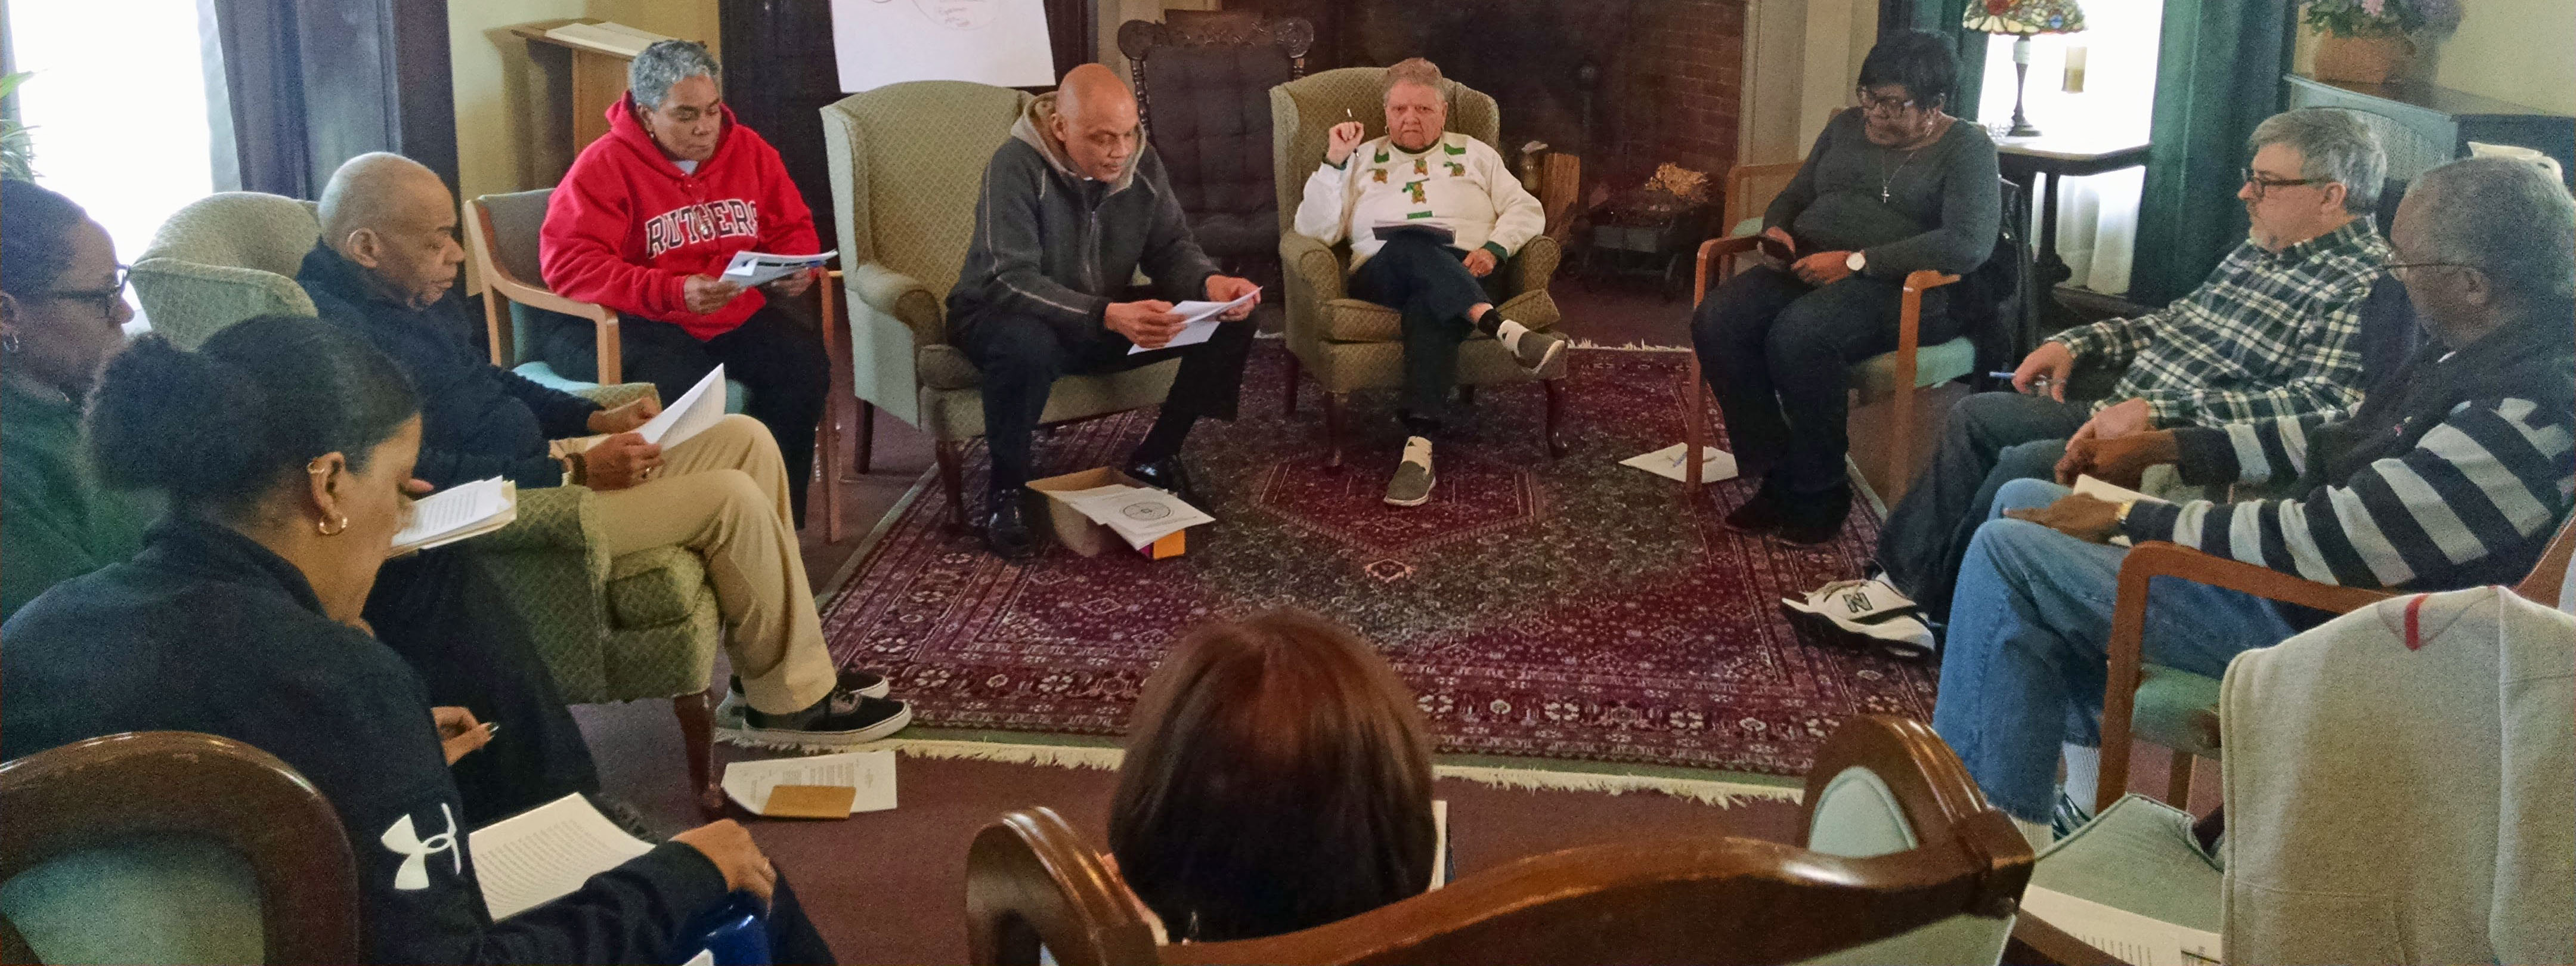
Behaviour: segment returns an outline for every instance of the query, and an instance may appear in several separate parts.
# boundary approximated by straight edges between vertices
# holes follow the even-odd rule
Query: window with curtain
[[[2147,139],[2154,102],[2163,4],[2149,0],[2091,0],[2082,5],[2088,31],[2074,34],[2045,34],[2034,37],[2024,100],[2027,117],[2047,136],[2072,135],[2088,140]],[[2107,294],[2122,294],[2130,289],[2144,168],[2065,180],[2059,190],[2059,252],[2072,271],[2071,284]],[[1989,35],[1979,100],[1981,124],[2008,123],[2015,100],[2014,37]],[[2067,92],[2070,52],[2080,51],[2082,91]]]
[[[38,182],[73,199],[108,230],[122,261],[136,261],[160,225],[179,207],[233,184],[229,123],[220,123],[223,89],[209,12],[198,0],[93,0],[87,3],[17,2],[6,5],[6,25],[15,68],[33,75],[17,90],[18,107],[30,133]]]

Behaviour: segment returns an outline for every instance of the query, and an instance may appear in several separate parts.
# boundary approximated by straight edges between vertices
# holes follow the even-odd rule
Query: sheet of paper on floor
[[[2221,941],[2218,934],[2196,930],[2033,885],[2025,890],[2023,913],[2036,916],[2056,928],[2134,966],[2188,966],[2218,962]]]
[[[1684,454],[1689,444],[1685,442],[1623,460],[1620,465],[1633,467],[1678,481],[1687,480],[1687,468]],[[1738,475],[1738,468],[1733,454],[1703,445],[1702,450],[1702,483],[1731,479]]]
[[[720,785],[732,801],[755,814],[763,814],[772,788],[780,785],[819,785],[852,787],[858,790],[850,808],[851,813],[887,810],[897,807],[895,753],[889,749],[802,757],[732,762],[727,765]]]
[[[725,416],[725,367],[720,363],[694,386],[637,431],[648,442],[667,448],[675,446],[712,426]]]
[[[588,878],[651,851],[653,846],[618,828],[581,795],[574,794],[469,833],[474,869],[491,918],[498,921],[577,890]],[[446,857],[430,855],[430,861],[442,861]]]

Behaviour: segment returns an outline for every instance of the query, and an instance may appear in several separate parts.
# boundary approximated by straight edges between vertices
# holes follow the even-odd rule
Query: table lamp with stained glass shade
[[[2036,136],[2040,131],[2028,122],[2023,106],[2023,93],[2031,52],[2032,36],[2044,33],[2077,33],[2086,29],[2080,5],[2073,0],[1969,0],[1962,25],[1967,29],[1996,34],[2016,35],[2013,57],[2016,71],[2016,98],[2011,128],[2006,137]]]

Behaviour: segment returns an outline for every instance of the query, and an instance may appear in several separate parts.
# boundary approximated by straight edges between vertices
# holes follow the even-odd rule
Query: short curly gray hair
[[[2270,116],[2255,129],[2249,140],[2249,150],[2258,152],[2265,146],[2277,143],[2299,150],[2303,158],[2300,178],[2331,181],[2346,186],[2345,211],[2365,216],[2375,211],[2388,167],[2380,136],[2352,111],[2322,107],[2297,109]]]
[[[1436,91],[1442,91],[1443,74],[1436,65],[1424,58],[1414,57],[1399,62],[1386,68],[1381,79],[1382,99],[1398,85],[1408,83],[1424,85]]]
[[[720,66],[702,43],[682,40],[665,40],[653,43],[635,57],[629,68],[629,88],[635,103],[649,110],[658,109],[667,97],[670,89],[681,81],[694,76],[703,76],[720,81]]]
[[[2410,209],[2419,214],[2426,251],[2415,257],[2471,267],[2485,273],[2497,290],[2529,307],[2551,306],[2576,298],[2576,203],[2564,185],[2530,162],[2500,157],[2477,157],[2451,162],[2420,175],[2409,188]]]

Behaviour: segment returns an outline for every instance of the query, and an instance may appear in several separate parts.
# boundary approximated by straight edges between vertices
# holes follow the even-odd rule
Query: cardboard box
[[[1096,556],[1107,549],[1126,545],[1114,530],[1091,519],[1056,495],[1114,485],[1143,487],[1142,483],[1115,469],[1103,467],[1031,481],[1026,487],[1044,498],[1043,516],[1049,521],[1058,542],[1083,557]],[[1179,556],[1186,551],[1186,533],[1184,529],[1167,535],[1138,551],[1154,560]],[[1030,511],[1034,516],[1042,508],[1032,507]]]

